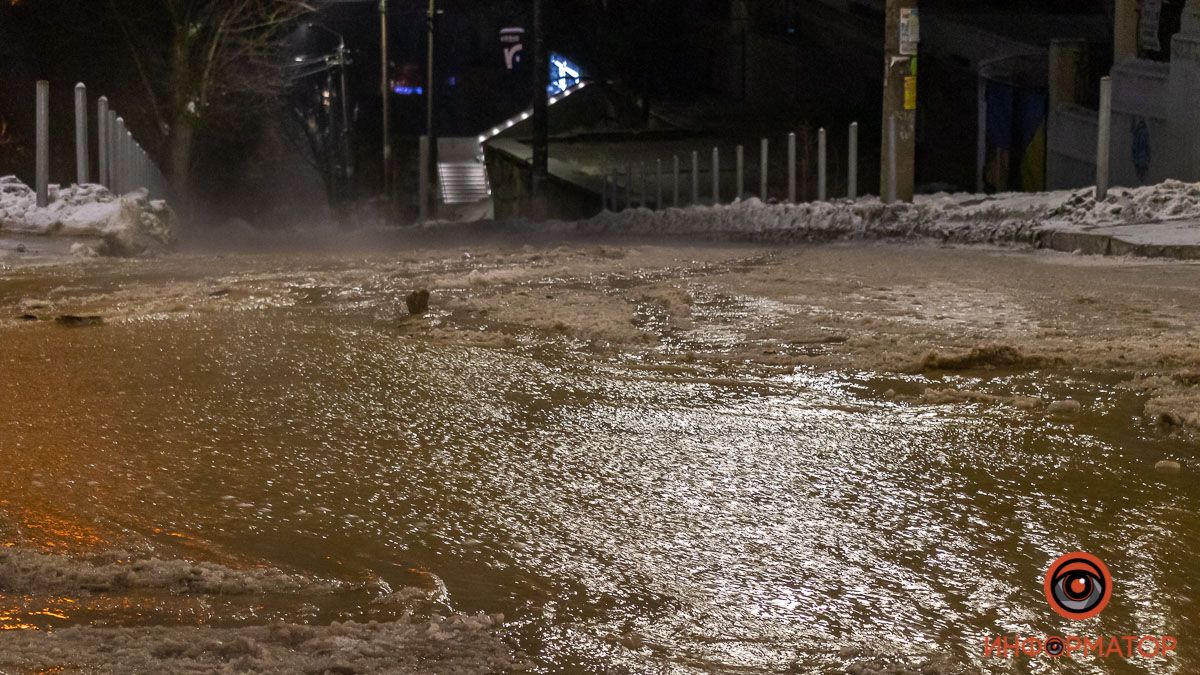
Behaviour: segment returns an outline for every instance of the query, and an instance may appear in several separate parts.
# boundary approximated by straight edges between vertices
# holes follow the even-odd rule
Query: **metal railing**
[[[111,108],[107,97],[100,97],[96,102],[95,143],[98,172],[97,180],[92,182],[90,154],[92,143],[89,131],[89,102],[86,84],[78,83],[74,92],[76,183],[82,185],[95,182],[120,195],[144,188],[152,199],[166,198],[168,191],[168,181],[127,127],[124,118]],[[50,82],[38,81],[36,87],[36,141],[35,184],[38,207],[45,207],[49,204],[50,148]]]
[[[689,157],[676,154],[669,159],[670,175],[664,183],[664,160],[660,158],[648,163],[630,164],[605,172],[602,190],[602,206],[605,211],[618,211],[637,207],[655,210],[693,205],[722,205],[721,150],[713,146],[707,170],[711,177],[711,195],[702,194],[700,177],[702,172],[701,153],[696,150],[690,153],[690,168],[684,164]],[[826,128],[819,128],[816,135],[816,201],[829,200],[828,144]],[[849,125],[846,170],[846,198],[858,198],[858,136],[859,126],[856,122]],[[797,202],[798,171],[797,133],[790,133],[786,139],[786,202]],[[762,137],[759,152],[759,184],[756,196],[764,202],[771,198],[769,176],[771,140]],[[739,144],[735,147],[734,175],[736,200],[746,196],[746,155],[744,146]],[[681,182],[685,172],[690,179],[690,195],[681,191],[689,185]],[[669,205],[664,196],[669,192],[671,196]],[[653,180],[653,200],[649,184]]]

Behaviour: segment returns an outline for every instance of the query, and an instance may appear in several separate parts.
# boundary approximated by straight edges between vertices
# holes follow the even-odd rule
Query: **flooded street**
[[[120,641],[112,672],[135,672],[149,655],[184,672],[188,643],[220,636],[243,666],[299,672],[278,645],[358,639],[364,660],[349,672],[429,670],[674,673],[839,673],[870,659],[943,673],[1186,673],[1200,671],[1200,488],[1194,474],[1200,410],[1200,266],[987,250],[865,244],[777,249],[743,246],[567,241],[535,248],[512,242],[269,253],[187,252],[148,261],[96,261],[0,271],[0,544],[0,672],[91,672],[83,655]],[[1159,659],[984,659],[988,635],[1176,635],[1179,652]],[[1050,612],[1041,579],[1053,559],[1077,549],[1100,555],[1115,577],[1112,603],[1099,618],[1073,623]],[[429,650],[435,630],[395,637],[409,616],[460,621],[445,649]],[[404,296],[418,287],[432,290],[430,313],[408,318]],[[263,633],[271,623],[310,626],[303,640]],[[428,649],[412,664],[380,645]],[[64,326],[62,316],[101,317],[101,325]],[[1178,476],[1154,470],[1163,459],[1183,462]]]

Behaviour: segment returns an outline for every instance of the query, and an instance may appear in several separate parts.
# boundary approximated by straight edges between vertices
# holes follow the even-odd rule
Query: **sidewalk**
[[[1092,255],[1129,255],[1153,258],[1166,258],[1182,260],[1200,260],[1200,219],[1186,219],[1151,223],[1091,226],[1061,221],[1051,222],[1039,228],[1035,245],[1040,248],[1072,252],[1077,251]]]

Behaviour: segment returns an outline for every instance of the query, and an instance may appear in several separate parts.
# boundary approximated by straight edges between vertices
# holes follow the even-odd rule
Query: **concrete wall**
[[[1169,105],[1172,97],[1168,87],[1172,64],[1132,59],[1113,66],[1113,104],[1112,137],[1110,148],[1110,179],[1113,185],[1130,187],[1157,183],[1169,178],[1194,180],[1200,177],[1175,161],[1175,148],[1169,136]],[[1097,112],[1068,103],[1051,111],[1048,132],[1048,188],[1053,189],[1078,188],[1094,184],[1097,123]]]
[[[602,179],[577,173],[562,163],[550,158],[550,176],[545,188],[544,200],[537,204],[533,201],[531,168],[532,152],[528,146],[506,138],[490,141],[485,147],[485,159],[492,188],[495,219],[524,217],[528,218],[570,220],[586,219],[601,212]]]
[[[1111,158],[1111,182],[1119,186],[1134,186],[1158,183],[1172,176],[1167,135],[1167,115],[1169,64],[1135,59],[1116,64],[1112,70],[1113,86],[1113,104]]]
[[[1073,189],[1094,185],[1096,168],[1095,163],[1098,120],[1098,112],[1077,105],[1067,104],[1050,111],[1048,123],[1047,148],[1047,187],[1052,190]]]

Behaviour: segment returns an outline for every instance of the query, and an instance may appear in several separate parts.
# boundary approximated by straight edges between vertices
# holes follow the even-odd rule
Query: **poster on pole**
[[[919,10],[915,8],[900,8],[899,42],[900,48],[899,55],[910,56],[917,56],[920,39],[920,31]]]

